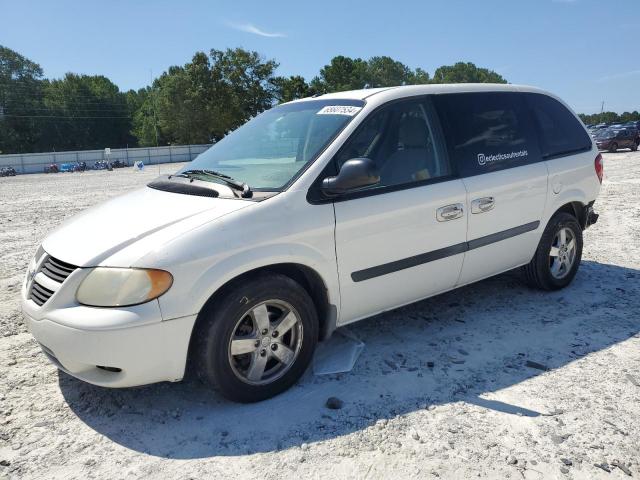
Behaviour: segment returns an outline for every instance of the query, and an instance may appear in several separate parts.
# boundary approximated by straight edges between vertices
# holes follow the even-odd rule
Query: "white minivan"
[[[318,341],[325,339],[338,327],[521,266],[530,284],[550,291],[570,284],[581,261],[583,230],[598,219],[592,208],[604,176],[602,159],[580,120],[556,97],[534,88],[509,85],[469,84],[394,87],[326,94],[277,106],[252,119],[175,174],[158,178],[145,187],[82,212],[48,235],[29,266],[22,290],[22,305],[28,327],[50,360],[62,370],[85,381],[110,388],[181,380],[187,370],[193,371],[228,398],[243,402],[258,401],[282,392],[296,382],[308,366]]]

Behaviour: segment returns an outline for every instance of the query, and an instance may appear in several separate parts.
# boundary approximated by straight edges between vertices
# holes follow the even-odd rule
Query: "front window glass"
[[[312,100],[293,103],[275,107],[259,115],[217,143],[186,166],[181,171],[197,169],[211,170],[233,178],[250,186],[252,190],[280,190],[299,172],[314,159],[360,110],[365,105],[362,100]],[[216,180],[202,176],[203,180]]]
[[[365,120],[356,133],[346,144],[336,158],[338,169],[350,158],[365,157],[372,160],[380,174],[380,182],[373,188],[408,184],[447,176],[451,174],[449,163],[438,139],[438,134],[429,115],[430,104],[424,100],[401,102],[385,107]]]

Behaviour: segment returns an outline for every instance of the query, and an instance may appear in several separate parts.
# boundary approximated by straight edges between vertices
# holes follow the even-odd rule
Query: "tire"
[[[638,143],[634,143],[630,148],[631,152],[636,151],[638,150]]]
[[[246,403],[260,401],[274,396],[290,388],[302,375],[311,361],[318,339],[318,319],[314,304],[306,290],[289,277],[280,274],[264,273],[251,280],[233,285],[202,312],[194,331],[191,365],[193,371],[203,382],[212,386],[225,397],[231,400]],[[288,324],[296,320],[285,332],[277,332],[277,326],[285,318]],[[232,354],[232,343],[236,346],[240,353]],[[268,330],[265,335],[261,328],[266,326]]]
[[[618,144],[614,142],[614,143],[611,144],[609,150],[610,153],[614,153],[617,152],[618,148]]]
[[[583,244],[582,230],[577,220],[573,215],[563,212],[559,212],[552,217],[544,231],[534,256],[530,263],[523,267],[524,275],[527,282],[531,287],[549,291],[561,289],[570,284],[575,276],[580,264]],[[561,239],[561,233],[564,230],[567,247],[566,251],[558,243]],[[570,249],[570,236],[575,241],[574,249]],[[567,258],[567,263],[562,263],[561,258]]]

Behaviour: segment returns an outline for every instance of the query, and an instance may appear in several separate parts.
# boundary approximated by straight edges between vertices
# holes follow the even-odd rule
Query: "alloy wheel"
[[[552,276],[558,279],[564,278],[570,271],[575,261],[577,249],[577,245],[574,233],[570,228],[563,227],[555,235],[549,254],[549,265]]]
[[[236,324],[228,344],[228,357],[233,372],[241,381],[253,385],[262,385],[270,383],[282,377],[295,362],[300,352],[303,336],[303,325],[299,315],[291,305],[281,300],[268,300],[253,307],[242,315]]]

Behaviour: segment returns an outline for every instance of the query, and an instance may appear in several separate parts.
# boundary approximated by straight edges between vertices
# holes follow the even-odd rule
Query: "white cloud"
[[[598,79],[598,82],[604,82],[608,81],[613,80],[623,79],[640,75],[640,69],[636,70],[634,70],[626,72],[604,76]]]
[[[273,38],[283,38],[287,36],[287,35],[283,33],[273,32],[267,32],[250,23],[237,23],[227,22],[228,26],[237,30],[253,34],[264,37]]]

